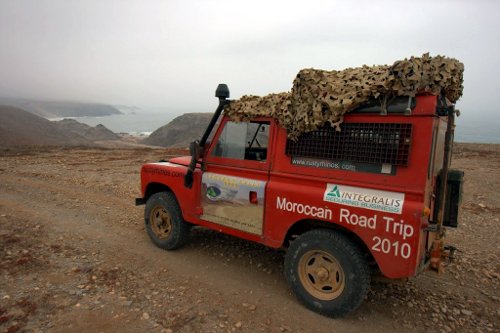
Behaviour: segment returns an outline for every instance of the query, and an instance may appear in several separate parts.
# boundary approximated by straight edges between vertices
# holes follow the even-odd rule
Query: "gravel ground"
[[[2,149],[0,155],[0,332],[265,332],[342,332],[346,331],[385,332],[498,332],[500,325],[499,251],[500,145],[456,144],[452,166],[467,172],[459,228],[448,232],[448,242],[458,247],[457,258],[441,275],[426,272],[407,282],[374,281],[365,302],[356,312],[342,319],[333,320],[313,313],[298,304],[288,291],[283,275],[283,252],[204,229],[194,229],[189,244],[178,251],[167,252],[157,249],[148,239],[143,226],[143,207],[135,207],[132,200],[139,195],[139,168],[142,163],[167,157],[163,149],[31,148]]]

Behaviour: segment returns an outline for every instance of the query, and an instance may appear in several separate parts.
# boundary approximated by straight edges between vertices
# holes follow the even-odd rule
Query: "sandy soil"
[[[139,170],[142,163],[166,158],[165,150],[139,147],[115,149],[95,148],[21,148],[0,150],[0,332],[316,332],[498,332],[500,328],[499,248],[500,186],[500,145],[456,145],[453,166],[467,172],[460,228],[448,232],[448,240],[459,248],[456,261],[441,276],[427,272],[405,283],[374,282],[366,301],[356,312],[343,319],[329,319],[304,309],[289,293],[282,273],[283,253],[204,229],[194,229],[189,245],[169,253],[156,248],[147,237],[143,224],[143,207],[134,207],[134,198],[139,196]]]

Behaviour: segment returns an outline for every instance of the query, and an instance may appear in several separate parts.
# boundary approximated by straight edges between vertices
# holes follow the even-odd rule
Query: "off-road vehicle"
[[[441,94],[420,93],[415,96],[399,96],[381,103],[367,103],[346,113],[338,131],[328,123],[291,139],[285,129],[274,116],[250,116],[243,120],[233,119],[223,111],[231,102],[226,84],[216,89],[219,105],[202,138],[191,145],[191,156],[176,157],[164,162],[144,164],[141,171],[142,198],[136,199],[136,204],[145,204],[145,222],[147,233],[158,247],[168,250],[179,248],[186,242],[192,226],[201,226],[278,249],[286,249],[284,273],[292,291],[305,306],[320,313],[335,317],[349,313],[361,304],[369,288],[372,274],[378,274],[391,279],[403,279],[415,276],[429,267],[440,270],[442,257],[451,253],[443,243],[445,228],[457,226],[463,172],[449,169],[455,114],[454,105]]]

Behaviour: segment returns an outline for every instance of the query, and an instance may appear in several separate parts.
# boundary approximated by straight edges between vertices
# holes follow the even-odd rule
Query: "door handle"
[[[258,200],[257,193],[256,191],[250,191],[249,194],[249,202],[256,205],[258,204]]]

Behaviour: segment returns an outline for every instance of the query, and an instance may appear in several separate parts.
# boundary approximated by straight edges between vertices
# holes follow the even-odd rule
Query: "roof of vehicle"
[[[272,116],[286,129],[289,137],[295,140],[300,134],[316,130],[327,122],[339,130],[345,113],[349,112],[370,101],[377,100],[384,106],[388,98],[396,96],[408,96],[413,97],[418,94],[424,93],[436,95],[443,95],[454,104],[461,96],[463,89],[463,77],[464,65],[456,59],[440,56],[431,57],[427,52],[420,57],[413,57],[396,62],[391,65],[365,66],[331,71],[312,69],[301,69],[294,80],[291,92],[270,94],[263,97],[246,95],[239,99],[230,103],[225,109],[225,113],[233,120],[245,121],[260,116]]]

